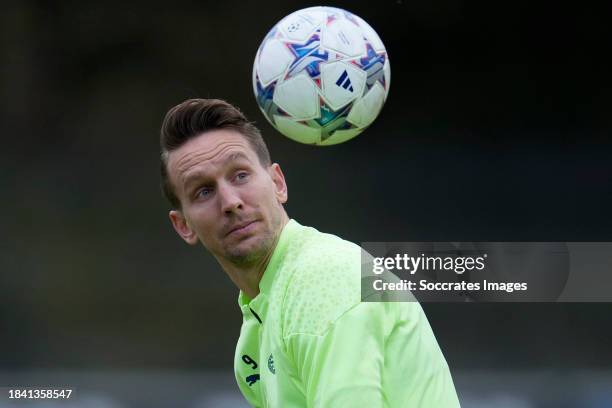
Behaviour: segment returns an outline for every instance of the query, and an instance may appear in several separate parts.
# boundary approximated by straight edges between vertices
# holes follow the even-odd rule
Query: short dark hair
[[[232,129],[238,131],[248,142],[255,152],[260,162],[265,168],[271,164],[270,154],[258,128],[253,123],[249,122],[245,116],[238,108],[223,100],[215,99],[189,99],[170,109],[167,113],[162,123],[160,140],[161,154],[161,185],[163,193],[174,209],[178,209],[181,205],[180,201],[176,195],[168,174],[167,166],[169,153],[179,148],[189,140],[200,135],[205,132],[220,129]]]

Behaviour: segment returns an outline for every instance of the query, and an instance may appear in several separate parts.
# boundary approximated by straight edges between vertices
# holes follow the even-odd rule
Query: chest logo
[[[268,359],[268,368],[272,374],[275,374],[275,369],[274,362],[272,354],[271,353]]]

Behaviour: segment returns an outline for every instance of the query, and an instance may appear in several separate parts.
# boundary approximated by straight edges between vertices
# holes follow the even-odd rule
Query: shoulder
[[[303,227],[295,246],[292,250],[293,264],[293,271],[287,286],[282,306],[284,335],[287,336],[298,333],[320,335],[327,331],[338,318],[360,302],[361,294],[360,278],[361,272],[361,248],[357,245],[333,235],[320,232],[313,228]]]
[[[361,249],[358,245],[334,235],[320,232],[314,228],[301,226],[299,231],[291,245],[290,251],[293,256],[293,264],[306,272],[311,271],[314,278],[318,271],[326,271],[329,273],[340,275],[345,275],[349,273],[360,272],[360,259]]]

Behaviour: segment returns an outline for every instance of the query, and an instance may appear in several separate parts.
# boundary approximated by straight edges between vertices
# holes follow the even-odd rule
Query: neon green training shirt
[[[240,390],[251,405],[257,407],[304,408],[309,407],[355,408],[400,407],[452,408],[460,407],[449,369],[424,313],[418,302],[361,302],[361,248],[357,245],[290,220],[284,228],[259,286],[261,292],[252,300],[241,292],[238,301],[244,318],[235,354],[235,373]]]

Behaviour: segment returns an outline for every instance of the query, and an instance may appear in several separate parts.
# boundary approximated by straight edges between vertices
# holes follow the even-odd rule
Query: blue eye
[[[205,188],[203,188],[198,191],[197,190],[196,197],[200,198],[199,197],[205,198],[209,196],[212,192],[212,189],[207,187]]]
[[[248,176],[248,173],[246,172],[241,172],[236,175],[236,179],[239,181],[245,180]]]

